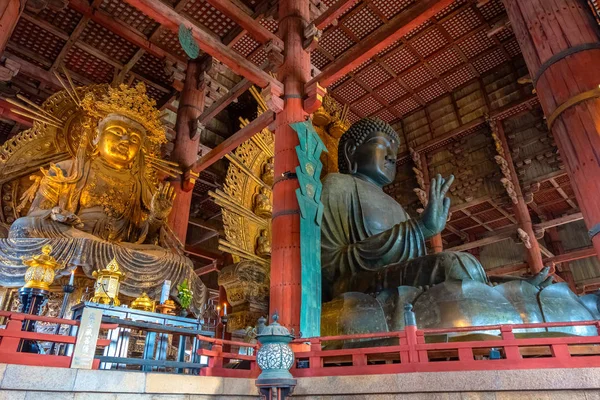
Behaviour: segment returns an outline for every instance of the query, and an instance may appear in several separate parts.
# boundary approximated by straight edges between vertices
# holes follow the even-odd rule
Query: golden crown
[[[148,97],[146,93],[146,87],[144,83],[140,82],[134,87],[122,84],[117,88],[109,87],[108,94],[104,95],[101,99],[96,99],[92,93],[88,92],[81,103],[81,107],[92,117],[103,118],[112,113],[125,116],[135,121],[143,126],[146,130],[146,137],[152,144],[159,145],[166,142],[165,129],[160,120],[160,112],[156,107],[156,102]]]

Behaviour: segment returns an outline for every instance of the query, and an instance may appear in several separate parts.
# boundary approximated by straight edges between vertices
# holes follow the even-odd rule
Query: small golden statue
[[[266,187],[261,187],[259,192],[256,196],[255,200],[254,213],[258,216],[263,218],[270,219],[272,215],[272,205],[269,196],[269,191]]]
[[[43,290],[49,290],[49,286],[53,283],[55,275],[55,270],[62,266],[50,255],[52,248],[49,244],[42,247],[42,254],[34,256],[30,259],[24,259],[23,264],[29,267],[25,273],[24,280],[25,278],[25,288],[31,288]]]
[[[94,297],[90,301],[95,303],[110,304],[118,306],[120,305],[120,301],[118,297],[120,286],[120,282],[126,277],[120,270],[116,259],[113,259],[105,268],[99,271],[93,271],[92,275],[96,280]]]
[[[270,257],[271,255],[271,244],[268,236],[268,232],[265,228],[260,231],[260,235],[257,239],[257,243],[256,254],[262,257]]]
[[[165,131],[154,101],[148,98],[144,84],[140,83],[133,88],[123,84],[115,88],[104,85],[94,85],[76,88],[72,86],[52,96],[41,106],[27,102],[30,106],[19,104],[35,121],[34,126],[0,148],[0,179],[11,184],[16,196],[21,195],[21,204],[12,203],[10,219],[5,216],[4,221],[12,222],[7,239],[0,239],[0,286],[19,286],[25,273],[18,257],[52,243],[57,260],[64,264],[82,265],[87,276],[91,276],[94,270],[116,258],[126,275],[122,283],[122,293],[135,298],[145,291],[152,295],[159,293],[163,282],[168,279],[177,284],[188,278],[191,287],[197,295],[191,309],[196,310],[206,301],[207,289],[194,272],[192,263],[183,253],[181,245],[167,226],[167,218],[173,205],[174,191],[169,184],[158,181],[157,170],[176,178],[182,174],[177,165],[160,159],[160,146],[166,142]],[[23,178],[29,175],[31,184]]]
[[[266,184],[271,187],[273,187],[272,186],[274,182],[274,162],[273,158],[269,158],[265,164],[263,168],[263,172],[261,176],[261,180]]]

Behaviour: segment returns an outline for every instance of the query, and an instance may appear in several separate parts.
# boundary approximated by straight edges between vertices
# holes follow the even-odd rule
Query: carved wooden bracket
[[[303,44],[303,48],[308,52],[312,52],[317,47],[319,39],[322,35],[323,31],[318,29],[314,24],[315,23],[311,23],[305,27],[304,32],[304,37],[305,39]]]
[[[278,86],[273,85],[273,83],[269,83],[266,87],[262,89],[261,94],[267,105],[272,112],[278,113],[282,111],[284,107],[284,101],[281,97],[283,94],[283,86],[276,85]]]
[[[31,12],[36,14],[47,8],[59,12],[65,9],[69,3],[69,0],[27,0],[26,9]]]
[[[20,69],[20,64],[13,60],[7,58],[4,62],[4,65],[0,65],[0,81],[10,81],[13,76],[17,75]]]
[[[311,114],[321,107],[325,94],[327,93],[327,89],[323,87],[316,82],[305,88],[306,93],[307,97],[305,98],[303,106],[305,111],[309,114]]]
[[[264,50],[267,56],[266,57],[267,62],[266,71],[271,72],[276,72],[283,63],[284,62],[283,49],[272,40],[267,42],[264,46]]]

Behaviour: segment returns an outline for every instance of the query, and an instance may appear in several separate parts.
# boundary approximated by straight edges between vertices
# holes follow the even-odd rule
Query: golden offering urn
[[[146,292],[143,292],[142,295],[137,298],[133,301],[131,302],[130,307],[132,309],[153,312],[155,311],[155,301],[150,298]]]
[[[89,301],[104,304],[111,304],[119,306],[120,302],[118,298],[120,283],[126,276],[120,270],[117,262],[115,258],[102,270],[93,272],[93,276],[96,280],[94,297]]]

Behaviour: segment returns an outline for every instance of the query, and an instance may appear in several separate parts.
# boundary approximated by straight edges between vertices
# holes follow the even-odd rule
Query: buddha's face
[[[122,168],[129,167],[138,154],[141,147],[144,136],[144,130],[137,123],[123,119],[115,119],[101,124],[101,130],[97,146],[98,152],[103,159],[112,166],[118,168]]]
[[[384,186],[393,182],[396,174],[396,161],[399,143],[384,132],[378,131],[373,133],[359,146],[353,149],[349,149],[348,159],[350,160],[350,165],[357,166],[354,174],[362,177],[380,186]]]

